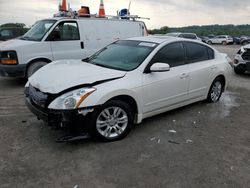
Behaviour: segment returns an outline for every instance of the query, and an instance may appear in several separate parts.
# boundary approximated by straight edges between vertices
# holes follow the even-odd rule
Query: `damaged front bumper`
[[[57,127],[58,128],[66,128],[78,130],[80,131],[81,130],[88,127],[87,120],[92,112],[97,108],[98,108],[98,106],[88,107],[78,109],[68,110],[57,110],[49,109],[48,106],[50,102],[56,97],[49,94],[43,93],[31,87],[26,87],[25,90],[25,102],[30,111],[39,119],[43,120],[43,121],[47,122],[48,125]]]

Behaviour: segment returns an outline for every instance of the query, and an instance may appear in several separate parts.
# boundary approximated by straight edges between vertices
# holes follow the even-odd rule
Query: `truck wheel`
[[[132,111],[129,105],[126,103],[122,101],[117,100],[113,100],[108,102],[103,105],[92,114],[91,121],[92,121],[91,126],[92,132],[94,136],[101,140],[106,142],[119,140],[125,137],[130,131],[133,124],[133,114],[130,112]]]
[[[246,70],[242,68],[234,67],[234,72],[237,74],[244,74]]]
[[[212,103],[219,101],[220,98],[222,94],[224,86],[224,83],[220,77],[217,77],[213,82],[208,93],[207,100],[207,102]]]
[[[33,75],[36,71],[47,64],[47,62],[39,61],[37,62],[35,62],[30,65],[27,69],[26,76],[26,78],[28,78]]]

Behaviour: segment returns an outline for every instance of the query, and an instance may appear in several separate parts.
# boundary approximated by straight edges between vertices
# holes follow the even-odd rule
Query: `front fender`
[[[98,91],[98,89],[94,92],[83,101],[79,107],[80,108],[92,106],[97,106],[105,104],[105,103],[113,98],[120,96],[128,96],[134,99],[136,103],[138,111],[138,114],[142,113],[141,104],[140,100],[139,99],[138,93],[136,91],[125,89],[114,90],[106,93],[105,92],[105,95],[103,91]]]

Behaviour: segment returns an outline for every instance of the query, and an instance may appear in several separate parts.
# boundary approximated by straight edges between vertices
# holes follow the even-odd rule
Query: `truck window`
[[[26,40],[37,41],[41,41],[42,39],[53,25],[56,21],[57,20],[44,20],[37,22],[24,36],[19,39]]]
[[[76,22],[61,22],[55,27],[52,33],[52,40],[57,41],[75,40],[80,40],[80,38],[78,26]],[[51,36],[50,37],[51,39]]]

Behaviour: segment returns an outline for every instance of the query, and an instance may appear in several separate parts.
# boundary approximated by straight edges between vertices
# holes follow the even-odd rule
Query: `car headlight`
[[[0,62],[1,64],[12,65],[16,65],[18,64],[18,60],[16,51],[2,51],[0,54]]]
[[[95,88],[83,88],[75,90],[74,90],[64,94],[60,96],[53,101],[52,102],[48,107],[50,109],[58,109],[56,110],[63,109],[68,110],[73,109],[77,109],[84,100],[92,93],[97,89]]]

